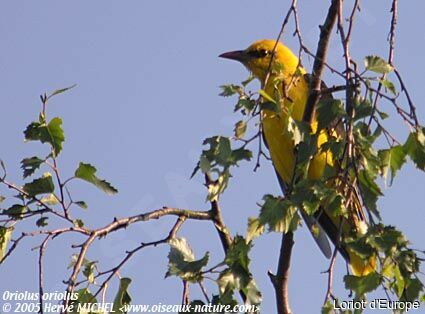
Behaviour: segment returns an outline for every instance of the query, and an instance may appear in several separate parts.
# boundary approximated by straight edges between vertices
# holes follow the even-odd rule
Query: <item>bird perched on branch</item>
[[[299,64],[299,60],[289,48],[273,40],[259,40],[244,50],[233,51],[221,54],[220,57],[239,61],[260,81],[266,94],[275,99],[279,100],[280,110],[261,109],[261,120],[264,139],[267,146],[282,189],[284,194],[293,181],[294,169],[296,162],[295,144],[293,138],[286,132],[288,116],[295,120],[302,121],[309,92],[308,76],[304,68]],[[347,247],[342,240],[347,234],[366,234],[368,225],[356,186],[348,190],[340,180],[335,180],[329,183],[349,200],[349,215],[345,217],[335,216],[327,208],[322,206],[314,215],[310,216],[301,209],[301,214],[322,251],[328,259],[332,254],[327,237],[331,239],[347,262],[355,275],[366,275],[376,269],[376,258],[374,257],[364,260]],[[331,125],[325,130],[319,130],[317,118],[313,117],[310,127],[313,134],[317,132],[317,153],[311,158],[307,172],[307,178],[313,180],[320,180],[324,175],[325,168],[336,168],[336,163],[331,152],[320,147],[329,141],[330,137],[342,137],[344,131],[341,124],[337,125]],[[319,230],[312,230],[317,224]]]

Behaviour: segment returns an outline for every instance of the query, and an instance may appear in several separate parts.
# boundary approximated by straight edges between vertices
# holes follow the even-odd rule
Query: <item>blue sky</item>
[[[0,129],[3,150],[0,155],[7,165],[11,179],[21,183],[19,160],[44,151],[36,144],[23,142],[23,128],[37,116],[40,106],[38,95],[73,84],[79,85],[73,90],[52,100],[48,111],[50,117],[59,116],[63,117],[66,139],[63,153],[59,160],[64,176],[72,175],[79,161],[90,162],[99,169],[99,174],[113,183],[121,191],[117,196],[109,197],[83,183],[71,185],[72,195],[89,203],[89,211],[76,209],[74,215],[85,219],[88,226],[102,226],[116,217],[133,215],[167,205],[195,209],[209,209],[205,201],[205,191],[200,177],[188,179],[200,153],[203,138],[217,134],[231,135],[234,123],[240,118],[232,112],[235,99],[218,97],[219,86],[228,83],[238,83],[247,77],[247,71],[240,65],[216,57],[222,52],[244,48],[256,39],[276,37],[290,1],[99,1],[39,1],[5,1],[0,6],[0,44],[1,48],[0,75],[2,119]],[[425,35],[422,31],[425,26],[420,14],[425,8],[425,2],[400,2],[395,61],[416,103],[419,117],[424,120],[425,110],[421,102],[425,97],[423,86]],[[385,223],[398,225],[416,247],[424,249],[421,222],[425,221],[424,175],[409,164],[401,170],[392,187],[385,189],[385,197],[379,202]],[[252,172],[254,162],[234,170],[231,185],[222,198],[225,221],[233,233],[245,234],[247,217],[259,213],[257,203],[265,193],[280,193],[270,164],[264,162],[256,173]],[[297,232],[290,286],[291,302],[296,313],[315,313],[321,306],[325,293],[326,276],[320,273],[329,266],[303,227]],[[121,275],[134,278],[130,292],[136,304],[179,303],[181,284],[176,278],[163,279],[166,269],[167,246],[142,251],[122,270]],[[353,36],[352,53],[361,65],[363,56],[373,54],[387,56],[387,40],[390,0],[363,4]],[[174,220],[166,220],[136,225],[124,232],[118,232],[95,244],[87,257],[102,262],[101,267],[108,268],[118,262],[125,252],[143,241],[154,240],[166,235]],[[37,291],[36,252],[31,250],[39,241],[27,240],[0,269],[0,290]],[[252,254],[252,269],[264,296],[263,313],[274,313],[274,295],[266,271],[276,269],[280,234],[267,234],[256,241]],[[64,290],[62,280],[68,277],[66,266],[72,253],[69,243],[81,243],[82,238],[65,236],[50,243],[46,257],[46,291]],[[205,222],[188,222],[179,234],[186,237],[199,257],[207,251],[211,251],[211,266],[222,259],[221,247],[212,225]],[[322,22],[326,13],[328,2],[299,1],[301,29],[306,43],[314,52],[318,36],[318,24]],[[342,51],[336,34],[330,46],[329,62],[337,66],[342,66]],[[406,125],[390,120],[389,125],[403,141],[406,135]],[[290,47],[297,50],[297,42],[288,28],[282,40]],[[341,299],[349,299],[340,280],[335,285]],[[339,280],[346,269],[340,259],[336,265]],[[331,84],[342,83],[329,73],[324,78]],[[304,56],[304,66],[310,70],[313,62]],[[193,295],[200,297],[199,288],[193,287]],[[32,228],[33,224],[22,224],[23,228]]]

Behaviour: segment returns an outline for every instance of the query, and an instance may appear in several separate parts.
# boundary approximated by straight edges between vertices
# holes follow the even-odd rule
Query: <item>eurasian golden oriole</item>
[[[263,91],[274,99],[283,98],[280,102],[281,110],[261,109],[261,120],[264,140],[269,150],[273,165],[284,193],[286,188],[291,182],[294,173],[295,159],[294,142],[291,136],[285,130],[285,115],[289,114],[295,120],[302,120],[309,91],[308,77],[304,68],[299,64],[299,60],[289,48],[273,40],[260,40],[255,42],[246,49],[224,53],[220,57],[239,61],[261,82]],[[362,235],[367,232],[367,222],[358,193],[351,193],[349,197],[353,198],[350,210],[352,214],[347,217],[336,217],[325,208],[321,208],[319,213],[312,217],[301,211],[302,216],[311,230],[313,225],[318,225],[318,231],[312,232],[316,241],[324,254],[329,258],[332,254],[326,235],[332,240],[351,267],[354,275],[366,275],[376,269],[376,257],[365,260],[356,254],[340,240],[350,233]],[[317,152],[310,161],[307,175],[308,179],[317,180],[324,176],[325,167],[335,168],[335,163],[331,151],[321,149],[321,145],[328,142],[330,136],[341,136],[341,128],[333,127],[331,132],[323,130],[318,131],[318,120],[314,117],[311,127],[312,133],[319,132],[317,143]],[[277,89],[276,80],[281,83]]]

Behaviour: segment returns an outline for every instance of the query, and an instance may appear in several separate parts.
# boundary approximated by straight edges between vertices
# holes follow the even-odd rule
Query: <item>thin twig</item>
[[[182,301],[182,305],[188,304],[189,302],[189,283],[185,280],[182,281],[183,285]]]
[[[110,275],[102,283],[97,291],[94,295],[95,298],[106,286],[109,282],[119,271],[128,261],[135,253],[147,247],[152,246],[158,246],[156,245],[167,243],[170,239],[174,238],[177,232],[180,228],[186,219],[181,215],[177,220],[175,224],[170,231],[168,235],[164,239],[147,243],[143,243],[134,249],[128,252],[124,259],[115,267],[110,271]]]
[[[48,235],[44,240],[40,246],[39,249],[39,257],[38,261],[39,275],[39,298],[40,308],[39,313],[43,313],[44,312],[43,303],[44,285],[43,278],[44,275],[43,270],[43,259],[47,243],[52,235]]]

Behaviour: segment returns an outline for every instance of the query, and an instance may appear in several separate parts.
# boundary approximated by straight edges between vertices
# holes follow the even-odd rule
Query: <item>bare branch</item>
[[[184,305],[189,303],[189,283],[185,280],[182,281],[183,285],[182,300],[182,304]]]
[[[269,272],[269,276],[274,286],[275,291],[278,314],[288,314],[292,313],[290,307],[289,303],[288,290],[288,285],[290,266],[291,260],[292,250],[294,243],[293,236],[293,232],[289,232],[282,235],[282,240],[279,258],[278,270],[276,275],[274,275]]]
[[[115,267],[109,271],[110,275],[103,282],[97,291],[94,295],[95,298],[103,289],[105,289],[111,279],[117,274],[124,264],[128,262],[133,255],[144,248],[151,246],[156,246],[160,244],[168,243],[169,240],[175,237],[176,234],[186,219],[184,216],[180,216],[173,227],[170,231],[167,237],[161,240],[151,242],[147,243],[143,243],[139,246],[132,250],[127,252],[127,254],[123,260]]]
[[[337,18],[339,0],[332,0],[331,4],[329,8],[327,16],[324,23],[320,28],[321,28],[320,36],[317,49],[315,56],[315,61],[313,66],[312,77],[310,84],[309,95],[307,100],[303,118],[304,122],[305,121],[311,122],[313,118],[315,108],[319,100],[320,92],[321,80],[325,64],[329,42],[331,34],[333,28]]]
[[[43,268],[43,259],[47,243],[52,235],[48,235],[44,240],[40,246],[39,249],[39,258],[38,262],[39,272],[39,298],[40,308],[39,313],[43,313],[43,296],[44,292],[43,275],[44,277]]]

